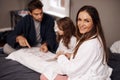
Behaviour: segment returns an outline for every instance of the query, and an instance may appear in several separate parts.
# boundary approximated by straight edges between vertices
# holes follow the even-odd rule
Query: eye
[[[40,14],[41,15],[43,15],[42,11]]]
[[[34,14],[36,16],[40,14]]]
[[[77,21],[81,21],[81,19],[79,17]]]
[[[85,19],[86,22],[91,22],[89,20]]]

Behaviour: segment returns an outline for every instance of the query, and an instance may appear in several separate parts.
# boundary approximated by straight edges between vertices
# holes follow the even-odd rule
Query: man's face
[[[43,10],[41,9],[36,9],[34,10],[29,14],[34,18],[34,20],[41,22],[43,17]]]

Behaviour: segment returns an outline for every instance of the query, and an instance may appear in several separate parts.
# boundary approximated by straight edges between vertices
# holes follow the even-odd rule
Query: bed
[[[9,59],[5,59],[6,56],[8,56],[4,54],[2,50],[0,50],[0,80],[39,80],[39,78],[40,74],[30,69],[15,61]]]
[[[5,55],[2,51],[1,49],[0,51],[0,80],[39,80],[40,73],[38,73],[30,69],[15,61],[8,59],[6,61],[5,57],[8,55]],[[113,68],[113,71],[111,76],[111,80],[120,80],[120,54],[118,53],[114,53],[110,51],[110,48],[109,50],[110,56],[109,58],[108,65]]]
[[[112,80],[120,80],[120,41],[115,41],[109,49],[110,56],[109,59],[108,65],[113,68],[113,71],[111,77]]]

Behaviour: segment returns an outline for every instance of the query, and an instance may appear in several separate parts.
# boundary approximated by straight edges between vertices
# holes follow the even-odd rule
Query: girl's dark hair
[[[63,40],[63,42],[66,47],[69,48],[69,46],[70,40],[72,36],[77,36],[75,34],[75,30],[76,30],[75,26],[72,20],[68,17],[63,17],[65,18],[62,18],[58,20],[57,21],[58,28],[64,32],[64,35],[63,36],[57,35],[57,39],[58,43],[62,38]]]
[[[43,5],[41,1],[39,0],[33,0],[29,2],[28,7],[28,9],[31,13],[34,9],[42,9]]]
[[[76,30],[77,28],[76,33],[80,39],[81,39],[76,47],[74,54],[74,58],[75,56],[77,51],[80,45],[85,41],[89,39],[93,36],[96,36],[93,38],[97,37],[99,40],[101,44],[102,46],[103,44],[104,50],[105,55],[104,53],[104,58],[107,62],[108,58],[108,54],[106,44],[106,42],[103,31],[101,24],[101,23],[98,12],[96,8],[92,6],[84,6],[80,9],[79,10],[76,17],[76,26],[77,24]],[[81,11],[86,11],[91,17],[93,22],[93,26],[92,30],[84,34],[81,34],[79,31],[77,23],[78,21],[78,16],[80,12],[83,12]]]

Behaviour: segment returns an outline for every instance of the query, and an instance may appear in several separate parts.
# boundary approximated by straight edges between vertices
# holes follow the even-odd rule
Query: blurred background
[[[120,22],[120,4],[120,0],[40,0],[43,2],[44,6],[44,12],[45,12],[55,17],[55,19],[57,19],[65,16],[69,16],[73,21],[75,24],[75,20],[77,12],[83,5],[91,5],[97,8],[98,11],[100,16],[101,21],[105,35],[107,42],[107,46],[109,47],[111,46],[113,42],[120,40]],[[15,21],[19,19],[21,15],[23,17],[27,14],[26,11],[26,7],[29,1],[32,1],[30,0],[0,0],[0,37],[2,38],[7,35],[6,31],[11,31],[13,29],[16,22]],[[20,15],[16,17],[15,15],[19,12]],[[24,12],[21,12],[22,11]]]

